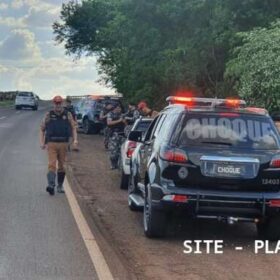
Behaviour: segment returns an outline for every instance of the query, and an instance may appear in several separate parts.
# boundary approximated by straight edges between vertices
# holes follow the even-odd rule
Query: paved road
[[[45,191],[46,181],[46,161],[45,152],[40,150],[38,142],[38,128],[44,112],[44,107],[36,112],[28,110],[0,109],[0,279],[19,280],[60,279],[75,280],[98,279],[91,263],[89,256],[72,215],[65,196],[61,194],[51,198]]]

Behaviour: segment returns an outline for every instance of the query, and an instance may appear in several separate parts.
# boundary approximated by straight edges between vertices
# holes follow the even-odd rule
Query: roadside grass
[[[14,105],[14,101],[12,100],[3,100],[5,101],[0,101],[0,108],[3,107],[1,108],[6,107],[10,107]]]

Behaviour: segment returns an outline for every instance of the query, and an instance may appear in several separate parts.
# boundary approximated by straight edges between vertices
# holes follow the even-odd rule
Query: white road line
[[[239,250],[239,251],[243,250],[243,247],[239,246],[241,247],[235,247],[235,250]]]
[[[5,117],[7,116],[2,116],[1,118],[0,116],[0,120],[7,118]]]
[[[90,256],[96,272],[100,280],[113,280],[113,277],[111,273],[108,265],[98,245],[96,240],[87,223],[83,215],[76,198],[66,177],[64,183],[66,196],[74,217],[83,239]]]

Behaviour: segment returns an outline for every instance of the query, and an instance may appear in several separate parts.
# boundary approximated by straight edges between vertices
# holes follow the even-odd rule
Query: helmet
[[[138,105],[139,106],[137,106],[139,110],[143,109],[143,108],[147,107],[147,103],[145,101],[141,101]]]
[[[63,102],[63,98],[60,96],[55,96],[53,99],[53,103],[62,103]]]

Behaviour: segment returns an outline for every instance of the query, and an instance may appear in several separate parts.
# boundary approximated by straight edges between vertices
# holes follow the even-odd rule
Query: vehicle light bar
[[[192,106],[194,105],[199,106],[209,106],[214,107],[219,106],[238,107],[243,107],[247,104],[244,100],[238,99],[228,99],[208,98],[187,97],[177,96],[169,96],[166,100],[170,105],[173,104],[180,104]]]
[[[253,107],[246,107],[245,109],[250,112],[261,114],[265,115],[269,115],[267,110],[263,108]]]

